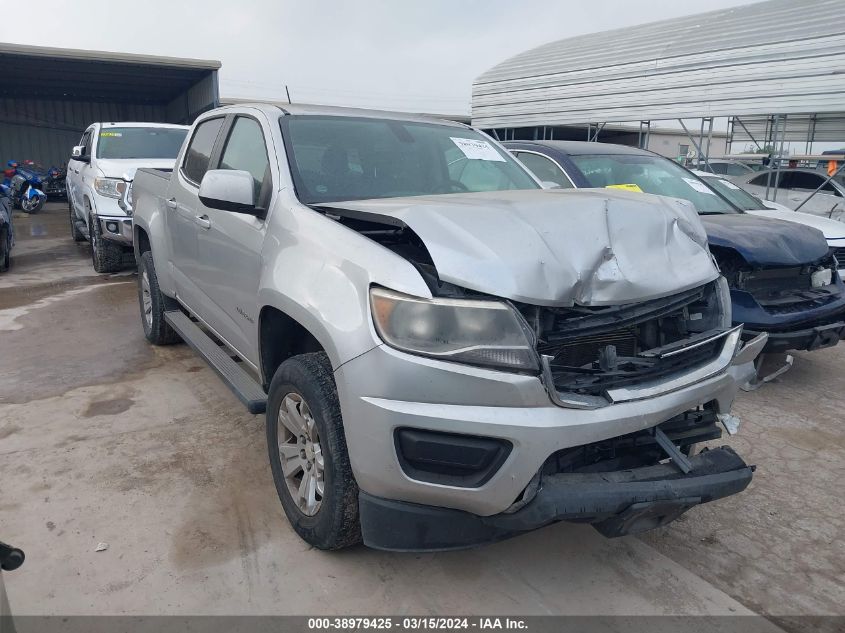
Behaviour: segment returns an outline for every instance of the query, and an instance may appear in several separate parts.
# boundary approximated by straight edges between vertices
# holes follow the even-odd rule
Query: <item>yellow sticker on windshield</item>
[[[636,184],[616,184],[612,185],[608,185],[604,188],[617,189],[622,189],[622,190],[638,192],[643,193],[642,189]]]
[[[101,131],[100,133],[100,137],[122,137],[122,133],[121,132]]]

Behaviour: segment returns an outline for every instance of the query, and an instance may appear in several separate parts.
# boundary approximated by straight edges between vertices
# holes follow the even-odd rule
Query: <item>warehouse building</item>
[[[177,123],[190,123],[200,113],[216,106],[219,100],[218,77],[220,62],[94,51],[0,44],[0,67],[4,70],[0,86],[0,161],[33,159],[45,165],[64,166],[87,125],[96,121],[143,121]]]

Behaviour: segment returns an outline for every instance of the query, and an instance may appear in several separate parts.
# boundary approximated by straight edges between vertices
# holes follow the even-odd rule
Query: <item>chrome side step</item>
[[[185,314],[178,310],[164,312],[165,320],[193,350],[209,364],[252,414],[260,414],[266,411],[267,396],[260,384],[241,367],[228,353],[225,347],[220,346],[201,329]]]

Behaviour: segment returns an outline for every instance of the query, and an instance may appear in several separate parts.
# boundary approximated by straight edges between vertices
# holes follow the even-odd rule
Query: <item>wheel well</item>
[[[289,357],[304,353],[324,351],[323,347],[310,331],[293,318],[273,307],[265,306],[261,311],[259,318],[259,348],[261,369],[266,388],[272,379],[279,365]]]
[[[148,235],[144,230],[140,228],[136,228],[136,233],[134,241],[136,245],[137,253],[136,251],[137,257],[141,255],[145,252],[151,251],[151,247]]]

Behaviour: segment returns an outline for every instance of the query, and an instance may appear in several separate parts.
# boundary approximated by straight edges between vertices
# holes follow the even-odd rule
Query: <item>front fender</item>
[[[369,289],[372,284],[379,284],[401,292],[429,298],[431,293],[420,275],[408,261],[368,238],[313,210],[295,205],[291,208],[276,208],[263,254],[264,266],[258,292],[258,310],[270,305],[296,320],[318,340],[327,353],[334,369],[351,359],[373,348],[379,343],[369,316]]]

